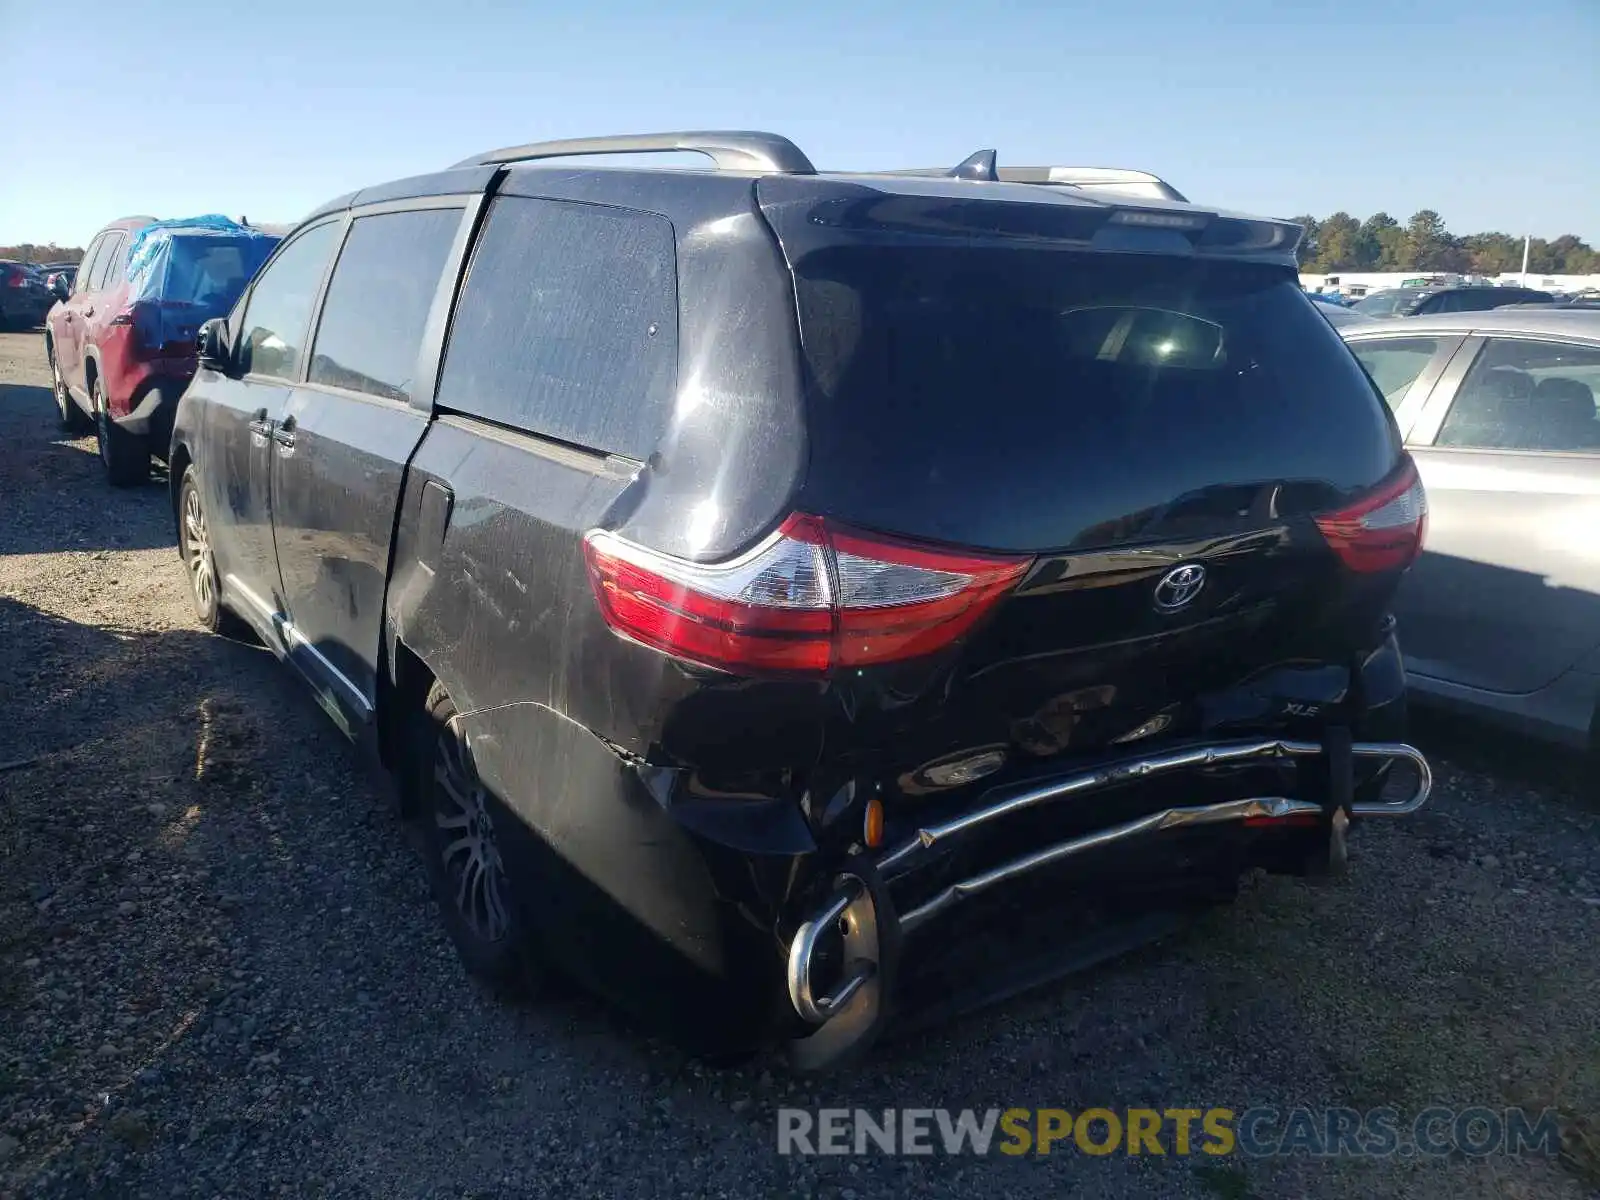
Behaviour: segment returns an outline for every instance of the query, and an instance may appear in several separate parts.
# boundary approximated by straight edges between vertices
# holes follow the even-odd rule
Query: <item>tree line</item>
[[[1522,270],[1523,238],[1495,231],[1461,236],[1451,234],[1437,211],[1421,210],[1403,225],[1383,211],[1360,221],[1342,210],[1320,220],[1307,214],[1293,219],[1306,230],[1299,251],[1301,270],[1308,272],[1433,270],[1466,274],[1494,275]],[[1566,234],[1551,240],[1532,238],[1528,266],[1529,272],[1541,274],[1600,274],[1600,253],[1575,235]],[[80,262],[84,248],[25,243],[13,246],[0,246],[0,259],[15,259],[25,262]]]
[[[1465,274],[1495,275],[1522,271],[1524,238],[1494,231],[1460,236],[1450,233],[1438,212],[1422,209],[1404,225],[1381,211],[1361,221],[1342,210],[1320,220],[1307,214],[1294,219],[1306,230],[1299,251],[1301,269],[1306,272],[1432,270]],[[1571,233],[1552,239],[1532,238],[1528,262],[1530,274],[1600,274],[1600,253]]]
[[[11,246],[0,246],[0,259],[7,259],[30,263],[80,263],[85,252],[83,247],[61,247],[52,243],[41,245],[30,243],[23,243]]]

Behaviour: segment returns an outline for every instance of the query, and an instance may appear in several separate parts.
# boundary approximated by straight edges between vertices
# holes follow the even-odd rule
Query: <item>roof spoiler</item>
[[[1074,166],[1030,166],[998,167],[996,150],[978,151],[953,168],[910,168],[887,172],[891,174],[958,178],[976,181],[1007,182],[1043,185],[1070,186],[1087,190],[1104,190],[1183,203],[1188,199],[1169,183],[1152,173],[1130,169]]]

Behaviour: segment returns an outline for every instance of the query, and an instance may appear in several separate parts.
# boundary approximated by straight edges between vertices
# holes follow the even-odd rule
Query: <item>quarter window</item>
[[[444,407],[573,444],[644,459],[652,452],[669,418],[677,371],[676,268],[672,228],[662,217],[591,205],[503,196],[494,202],[457,307],[437,400]]]
[[[105,244],[97,257],[89,287],[91,292],[99,292],[107,285],[108,279],[116,263],[120,260],[122,249],[125,243],[125,234],[115,233],[108,236]]]
[[[293,380],[297,377],[316,296],[340,229],[339,221],[331,221],[305,231],[284,248],[267,267],[251,292],[244,315],[239,364],[241,372]]]
[[[1460,386],[1434,444],[1441,447],[1557,452],[1600,453],[1600,420],[1596,406],[1596,388],[1600,383],[1600,349],[1559,342],[1491,338]]]
[[[74,294],[81,294],[90,290],[90,283],[97,268],[108,239],[108,234],[101,234],[92,242],[80,264],[74,283]]]
[[[1438,349],[1438,338],[1372,339],[1351,343],[1352,351],[1375,382],[1391,409],[1398,409],[1415,381],[1421,374]]]
[[[461,219],[462,210],[454,207],[396,212],[355,219],[341,251],[324,302],[308,376],[309,382],[342,388],[403,402],[410,399],[423,331]]]
[[[124,280],[127,255],[129,248],[128,237],[124,235],[117,238],[110,244],[106,259],[106,269],[103,277],[97,287],[101,290],[115,286]]]

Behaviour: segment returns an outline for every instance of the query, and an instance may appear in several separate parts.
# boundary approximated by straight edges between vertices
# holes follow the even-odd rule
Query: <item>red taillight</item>
[[[1360,572],[1376,572],[1409,566],[1421,552],[1426,529],[1427,497],[1414,465],[1408,458],[1402,470],[1389,480],[1346,508],[1314,518],[1330,547],[1350,569]]]
[[[699,564],[652,552],[605,531],[593,531],[584,539],[588,570],[602,614],[612,629],[675,657],[736,672],[794,672],[814,675],[924,655],[946,646],[967,632],[1020,577],[1032,561],[1026,557],[954,551],[845,529],[819,518],[796,514],[751,551],[725,563]]]
[[[6,282],[8,287],[17,288],[22,288],[27,286],[28,278],[23,272],[18,271],[8,273]]]

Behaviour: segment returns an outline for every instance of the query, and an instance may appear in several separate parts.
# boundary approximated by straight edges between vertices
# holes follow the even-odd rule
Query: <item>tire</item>
[[[63,379],[52,346],[48,355],[54,398],[58,411],[58,420],[62,432],[76,436],[86,433],[89,429],[92,422],[72,398]]]
[[[516,818],[482,786],[453,702],[441,684],[432,684],[421,717],[415,765],[416,810],[413,819],[431,887],[448,934],[469,973],[498,991],[525,996],[541,991],[544,976],[532,952],[527,922],[500,852],[505,840],[495,833]]]
[[[110,483],[118,487],[137,486],[148,482],[150,474],[150,456],[146,439],[123,429],[110,417],[103,384],[96,376],[91,393],[94,403],[96,433],[99,452]]]
[[[179,553],[186,569],[191,599],[199,623],[210,632],[229,637],[245,637],[245,624],[222,604],[219,580],[209,536],[209,526],[196,467],[192,464],[186,469],[181,483],[177,509]]]

